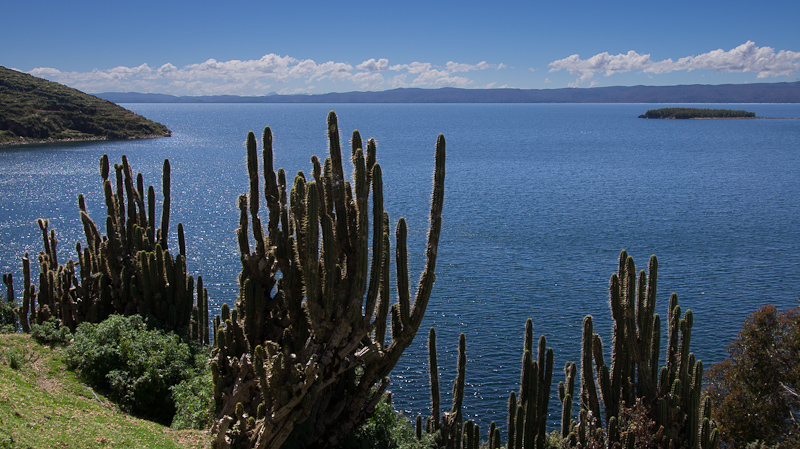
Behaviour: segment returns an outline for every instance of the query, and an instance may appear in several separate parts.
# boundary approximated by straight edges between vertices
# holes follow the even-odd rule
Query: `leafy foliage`
[[[168,425],[172,422],[176,410],[171,387],[198,375],[203,358],[196,358],[188,344],[182,343],[174,333],[167,334],[160,330],[148,329],[141,317],[137,315],[127,317],[113,315],[100,324],[83,323],[78,327],[72,343],[65,351],[67,364],[72,369],[77,369],[87,382],[109,393],[111,398],[131,413]]]
[[[171,425],[172,429],[205,429],[210,425],[214,406],[212,394],[212,379],[210,370],[206,369],[198,375],[185,379],[178,384],[170,388],[175,405],[175,414]]]
[[[7,300],[0,294],[0,333],[7,333],[16,332],[18,328],[18,317],[14,309],[15,305],[14,297]]]
[[[0,145],[41,141],[73,139],[83,140],[92,139],[126,139],[159,136],[168,136],[172,133],[163,125],[152,121],[112,103],[65,86],[0,66]]]
[[[742,110],[714,109],[699,108],[661,108],[663,109],[649,110],[644,114],[639,116],[639,118],[683,119],[702,118],[756,118],[755,113]]]
[[[712,416],[718,422],[723,442],[739,448],[758,440],[766,446],[787,441],[792,438],[797,442],[800,427],[798,423],[800,402],[797,392],[800,387],[800,306],[781,312],[775,306],[767,305],[748,316],[735,340],[728,346],[729,358],[712,366],[708,372],[709,385],[707,392],[715,405],[712,410]]]
[[[73,335],[67,327],[63,326],[59,326],[55,319],[52,318],[40,324],[35,324],[31,325],[31,335],[38,343],[46,345],[67,345],[72,339]]]
[[[390,401],[385,397],[376,405],[374,413],[363,423],[348,435],[341,447],[343,449],[423,449],[432,447],[432,438],[428,435],[423,433],[423,439],[417,440],[411,421],[401,412],[395,411]]]

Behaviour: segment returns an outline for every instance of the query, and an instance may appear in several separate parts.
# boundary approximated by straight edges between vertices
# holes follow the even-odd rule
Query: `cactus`
[[[466,436],[462,434],[462,425],[463,415],[462,408],[464,396],[466,365],[466,339],[465,334],[461,333],[459,339],[459,350],[457,362],[457,372],[452,391],[453,403],[450,412],[444,414],[442,421],[442,437],[445,443],[446,449],[458,449],[461,445],[461,438]]]
[[[623,250],[619,258],[619,272],[612,275],[609,286],[609,304],[614,321],[613,330],[613,344],[610,371],[605,363],[602,342],[598,334],[593,333],[591,316],[585,317],[583,331],[581,379],[581,427],[578,437],[583,443],[591,436],[583,430],[584,426],[601,426],[600,406],[596,389],[598,385],[604,409],[606,425],[605,439],[608,446],[633,447],[634,435],[623,429],[624,412],[640,402],[664,434],[663,443],[684,441],[690,448],[697,448],[702,444],[719,444],[711,436],[710,426],[704,430],[700,399],[703,366],[689,350],[693,317],[689,309],[681,319],[681,310],[674,292],[670,297],[668,327],[669,331],[666,364],[659,369],[660,339],[660,316],[655,313],[657,272],[658,265],[656,257],[652,256],[649,262],[648,275],[641,271],[637,278],[634,260]],[[584,423],[584,419],[592,419],[593,423]],[[562,423],[562,435],[566,435]]]
[[[439,409],[438,401],[440,396],[439,392],[438,369],[436,361],[435,330],[431,328],[429,336],[429,371],[431,382],[432,416],[430,420],[431,425],[428,431],[433,437],[437,447],[449,449],[458,449],[462,447],[471,447],[470,437],[474,423],[470,419],[462,425],[463,417],[462,409],[464,394],[466,367],[466,336],[461,332],[459,340],[456,377],[454,381],[452,393],[453,401],[450,411],[445,413],[439,418],[436,413]],[[476,435],[476,439],[480,438]]]
[[[517,422],[517,418],[516,416],[517,410],[516,393],[512,390],[509,395],[508,406],[508,418],[507,422],[508,430],[508,436],[507,449],[514,449],[517,447],[516,442],[517,428],[516,424]]]
[[[40,271],[38,291],[30,279],[30,256],[26,253],[23,259],[24,286],[23,303],[19,310],[22,331],[29,332],[31,324],[40,324],[52,317],[61,325],[74,330],[80,322],[100,322],[112,314],[140,314],[162,327],[188,337],[192,326],[197,341],[208,343],[207,323],[207,292],[198,284],[198,305],[193,304],[194,278],[187,275],[183,227],[178,225],[181,253],[174,257],[169,252],[167,243],[170,197],[170,162],[165,159],[162,180],[163,202],[161,227],[155,230],[155,196],[152,185],[148,192],[148,208],[145,207],[142,174],[134,178],[127,157],[123,155],[121,164],[114,164],[115,184],[109,178],[110,165],[105,154],[99,162],[107,213],[105,222],[107,235],[101,234],[96,223],[88,215],[84,196],[79,194],[78,205],[87,245],[76,244],[77,262],[71,259],[59,264],[56,234],[46,219],[37,219],[44,247],[38,256]]]
[[[533,335],[533,327],[532,320],[528,319],[526,323],[524,342],[524,350],[520,378],[520,388],[518,392],[510,391],[508,403],[508,441],[506,447],[510,449],[537,448],[544,448],[547,441],[546,427],[549,397],[552,379],[553,353],[552,348],[546,348],[546,340],[543,335],[539,340],[537,360],[532,359]],[[450,412],[445,413],[441,421],[441,431],[438,446],[450,449],[473,444],[466,440],[473,437],[468,436],[465,425],[463,435],[459,434],[461,427],[466,356],[465,351],[465,337],[462,332],[459,342],[458,369],[453,389],[453,405]],[[438,384],[438,374],[434,375],[437,369],[436,361],[435,332],[431,329],[429,341],[429,367],[431,378],[431,385]],[[492,421],[489,432],[489,447],[501,447],[500,429]],[[432,409],[437,409],[438,391],[432,389]],[[434,433],[435,429],[431,426],[430,433]],[[572,373],[574,378],[574,363]],[[435,417],[430,422],[436,422]]]
[[[553,348],[546,348],[546,340],[544,336],[540,336],[537,355],[537,360],[533,360],[532,350],[533,346],[533,328],[532,319],[527,319],[526,325],[523,356],[520,379],[520,389],[518,394],[514,446],[520,448],[543,448],[546,441],[546,429],[548,406],[552,380],[553,358]],[[521,410],[522,417],[518,416]]]
[[[436,343],[436,337],[435,330],[432,326],[429,332],[428,346],[429,362],[429,372],[431,396],[431,413],[432,433],[440,429],[440,401],[439,380],[437,356]]]
[[[412,304],[407,266],[406,223],[401,217],[396,228],[397,302],[389,306],[389,219],[383,208],[382,171],[376,160],[376,144],[370,138],[365,153],[360,133],[354,131],[350,156],[354,167],[352,183],[345,180],[336,114],[328,115],[329,157],[323,162],[312,156],[312,178],[298,172],[287,195],[286,171],[273,168],[272,134],[269,127],[264,129],[262,152],[263,168],[259,171],[257,141],[252,131],[247,138],[247,168],[250,181],[249,192],[239,198],[240,225],[237,231],[242,264],[236,308],[226,317],[217,318],[219,341],[213,356],[217,408],[214,428],[216,445],[225,447],[231,436],[243,429],[233,417],[236,403],[242,402],[245,414],[253,417],[261,403],[265,409],[264,418],[247,427],[247,447],[278,447],[289,439],[322,447],[335,445],[373,410],[387,385],[389,372],[413,339],[421,323],[433,286],[443,204],[445,143],[443,136],[438,136],[426,264]],[[263,224],[259,215],[262,194],[266,202],[268,219]],[[386,341],[386,319],[391,321],[391,342]],[[261,345],[263,354],[257,358],[253,350]],[[266,374],[258,378],[262,368]]]
[[[567,362],[564,368],[565,378],[565,382],[559,382],[559,398],[562,403],[561,437],[566,439],[572,430],[572,412],[574,392],[575,378],[577,371],[577,365],[573,362]]]

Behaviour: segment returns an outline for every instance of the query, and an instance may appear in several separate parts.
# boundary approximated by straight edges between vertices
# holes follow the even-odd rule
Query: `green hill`
[[[161,124],[152,121],[110,102],[65,86],[0,66],[0,145],[7,145],[42,142],[77,140],[117,140],[171,136],[171,131]]]
[[[149,421],[136,418],[125,413],[103,396],[82,383],[72,371],[66,370],[62,349],[42,346],[25,334],[0,334],[0,448],[83,448],[106,447],[151,448],[203,448],[209,446],[210,438],[206,431],[190,430],[174,430]]]

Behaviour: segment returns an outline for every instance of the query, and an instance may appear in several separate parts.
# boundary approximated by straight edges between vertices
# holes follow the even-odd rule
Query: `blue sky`
[[[458,1],[247,1],[79,1],[5,1],[0,32],[0,64],[90,92],[129,91],[195,95],[219,94],[262,95],[269,93],[317,93],[391,89],[396,87],[547,88],[635,85],[710,84],[799,81],[800,77],[800,3],[795,0],[763,1],[682,1],[557,2],[494,0],[490,2]]]

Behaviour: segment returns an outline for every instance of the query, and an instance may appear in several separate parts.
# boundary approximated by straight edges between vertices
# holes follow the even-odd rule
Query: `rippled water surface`
[[[91,217],[100,222],[105,210],[97,166],[102,153],[118,162],[123,153],[159,192],[162,160],[169,157],[172,169],[172,233],[179,221],[185,225],[190,272],[202,275],[215,308],[236,298],[239,261],[234,231],[238,223],[237,196],[247,191],[244,143],[247,131],[273,128],[276,167],[284,167],[288,174],[311,170],[310,155],[326,155],[325,117],[332,107],[337,111],[345,145],[356,127],[364,138],[376,137],[384,177],[385,207],[394,221],[402,215],[408,220],[411,272],[415,277],[422,269],[436,135],[443,133],[447,140],[447,172],[443,230],[435,288],[419,336],[393,373],[394,404],[413,415],[428,409],[427,328],[437,328],[444,407],[450,392],[459,332],[466,333],[468,361],[465,412],[486,427],[491,419],[503,423],[508,392],[517,387],[525,319],[533,318],[535,335],[545,335],[555,352],[554,389],[566,361],[579,361],[582,317],[593,314],[596,331],[610,344],[610,316],[607,305],[607,285],[621,249],[626,248],[642,269],[652,253],[659,255],[659,312],[664,316],[668,294],[677,291],[681,305],[694,311],[693,351],[707,366],[721,359],[745,316],[765,302],[791,308],[800,294],[800,120],[642,120],[636,116],[659,105],[268,105],[128,104],[128,108],[169,126],[174,137],[145,141],[32,146],[0,149],[0,272],[13,272],[19,292],[22,253],[36,254],[42,248],[36,217],[49,218],[59,237],[61,258],[74,257],[74,243],[82,239],[76,196],[84,192]],[[800,105],[721,105],[771,117],[800,117]]]

